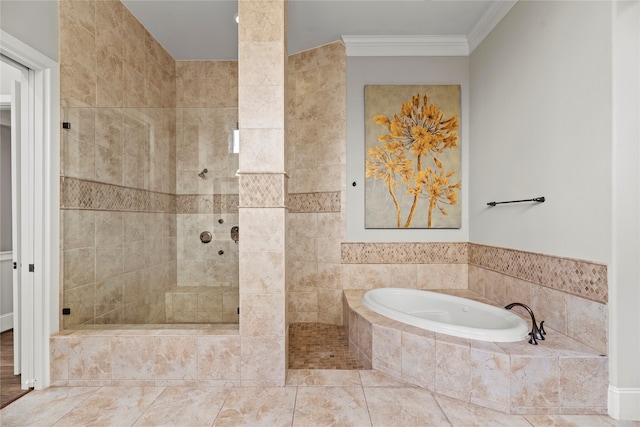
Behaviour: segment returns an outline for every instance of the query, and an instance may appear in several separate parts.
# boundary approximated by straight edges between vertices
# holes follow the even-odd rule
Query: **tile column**
[[[285,280],[285,249],[287,177],[285,171],[285,80],[287,61],[286,36],[287,0],[259,1],[239,0],[238,70],[240,148],[240,203],[239,207],[240,241],[239,254],[241,362],[241,385],[283,386],[286,378],[287,358],[287,340]]]

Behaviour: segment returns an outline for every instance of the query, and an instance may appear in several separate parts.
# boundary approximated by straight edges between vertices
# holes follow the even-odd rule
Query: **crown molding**
[[[474,26],[466,36],[469,54],[473,52],[475,48],[479,45],[506,15],[517,2],[517,0],[505,0],[503,1],[494,1],[486,12],[478,22]]]
[[[466,36],[462,35],[444,36],[428,36],[424,35],[406,36],[396,36],[392,35],[384,36],[366,36],[343,35],[342,40],[345,45],[347,56],[468,56],[469,52]]]
[[[482,17],[466,35],[451,35],[447,36],[433,35],[346,35],[340,36],[346,48],[346,56],[468,56],[481,43],[517,2],[517,0],[501,0],[494,1]]]

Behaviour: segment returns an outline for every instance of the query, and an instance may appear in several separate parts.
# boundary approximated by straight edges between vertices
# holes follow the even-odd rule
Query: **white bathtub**
[[[380,288],[365,292],[362,300],[364,305],[371,310],[386,317],[427,330],[463,338],[494,342],[510,342],[519,341],[527,338],[530,330],[526,322],[520,317],[506,309],[455,296],[422,290],[395,288]]]

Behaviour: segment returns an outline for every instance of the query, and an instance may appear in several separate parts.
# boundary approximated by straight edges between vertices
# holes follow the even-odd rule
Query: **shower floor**
[[[348,370],[363,369],[362,365],[349,351],[346,333],[343,326],[318,323],[294,323],[289,326],[289,369],[325,369]]]

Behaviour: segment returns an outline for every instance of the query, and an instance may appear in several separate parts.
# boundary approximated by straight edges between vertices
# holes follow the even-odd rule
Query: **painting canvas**
[[[365,228],[461,228],[460,193],[461,189],[460,122],[460,85],[366,85],[365,90],[365,141],[366,149]]]

